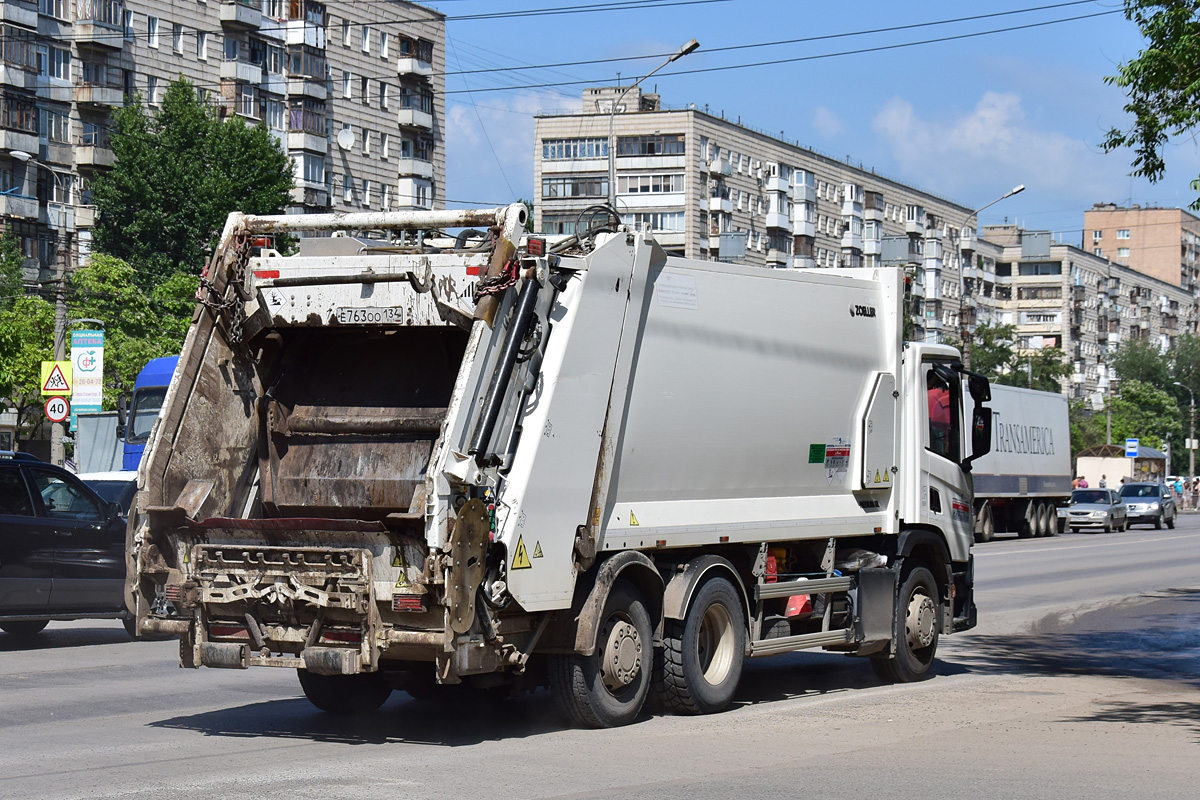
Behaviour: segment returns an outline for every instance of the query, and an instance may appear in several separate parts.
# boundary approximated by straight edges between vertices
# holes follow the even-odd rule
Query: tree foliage
[[[221,121],[213,108],[199,102],[192,84],[181,78],[171,84],[158,111],[149,115],[140,102],[130,103],[114,113],[111,145],[117,160],[112,169],[95,177],[92,190],[99,217],[93,231],[96,251],[118,257],[133,266],[136,283],[147,290],[178,272],[199,274],[214,247],[230,211],[265,214],[279,212],[288,201],[293,178],[289,158],[264,125],[247,126],[240,116]]]
[[[9,231],[0,231],[0,306],[7,307],[12,300],[24,293],[22,267],[23,259],[18,239]]]
[[[1169,386],[1171,382],[1171,355],[1162,351],[1156,342],[1145,339],[1130,339],[1123,342],[1109,362],[1121,382],[1133,380],[1162,388]]]
[[[20,295],[0,309],[0,405],[16,411],[18,430],[39,423],[41,408],[40,383],[41,362],[53,359],[54,309],[52,305],[39,297],[28,295]]]
[[[98,254],[71,276],[72,299],[68,304],[68,315],[73,318],[93,318],[105,321],[104,407],[115,408],[116,397],[121,389],[130,390],[138,373],[149,359],[179,353],[195,303],[196,278],[179,272],[163,280],[148,293],[136,284],[136,273],[131,265],[115,257]]]
[[[1072,372],[1061,348],[1045,348],[1027,351],[1016,350],[1016,326],[1009,324],[996,324],[984,323],[977,326],[970,345],[970,365],[972,370],[986,376],[994,383],[1013,386],[1028,387],[1045,391],[1062,392],[1061,380]],[[961,348],[961,342],[951,342]]]
[[[1124,147],[1133,148],[1132,174],[1156,182],[1163,177],[1165,169],[1164,150],[1171,137],[1187,134],[1200,125],[1200,83],[1195,72],[1200,61],[1200,0],[1125,0],[1125,16],[1138,25],[1147,43],[1135,58],[1119,66],[1117,75],[1105,77],[1106,83],[1120,87],[1127,92],[1128,100],[1123,109],[1134,118],[1128,129],[1111,128],[1103,141],[1103,148],[1108,151]],[[1200,178],[1191,182],[1192,191],[1200,192]],[[1191,204],[1192,209],[1200,209],[1200,197]]]

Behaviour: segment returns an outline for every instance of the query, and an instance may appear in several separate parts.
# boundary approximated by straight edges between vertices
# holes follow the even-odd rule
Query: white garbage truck
[[[358,713],[376,709],[395,688],[414,693],[522,691],[548,687],[558,707],[578,726],[609,727],[633,721],[652,692],[669,712],[706,713],[725,709],[734,698],[745,659],[816,647],[868,658],[883,680],[913,682],[929,674],[940,636],[974,626],[971,463],[989,447],[988,382],[966,371],[951,347],[902,342],[903,275],[894,269],[772,270],[668,256],[649,233],[608,222],[552,244],[521,234],[528,211],[519,204],[492,210],[256,217],[233,214],[202,282],[200,302],[143,467],[129,529],[129,604],[144,635],[178,634],[183,667],[295,668],[306,696],[321,710]],[[327,237],[293,257],[258,248],[257,236],[298,230],[373,231],[375,238]],[[454,240],[445,229],[471,226]]]
[[[1021,538],[1048,536],[1060,532],[1061,524],[1057,511],[1068,503],[1072,489],[1070,431],[1068,400],[1064,394],[993,384],[989,406],[992,411],[993,429],[991,451],[975,464],[973,472],[975,495],[974,505],[976,541],[989,542],[997,532],[1015,533]]]

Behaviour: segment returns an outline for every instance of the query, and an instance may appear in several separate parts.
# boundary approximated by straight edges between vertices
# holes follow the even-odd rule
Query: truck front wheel
[[[901,587],[898,613],[900,617],[895,645],[895,655],[891,657],[873,657],[871,663],[877,675],[885,681],[903,683],[919,681],[927,677],[934,661],[939,635],[941,611],[936,583],[931,572],[926,567],[914,567],[907,575]]]
[[[666,710],[687,714],[715,713],[724,710],[732,701],[740,679],[746,647],[746,628],[742,602],[735,587],[726,578],[716,577],[704,583],[694,597],[683,621],[668,620],[664,626],[661,699]]]
[[[613,586],[606,601],[594,651],[589,657],[576,654],[552,656],[550,662],[550,680],[552,696],[558,709],[576,725],[595,728],[617,727],[632,722],[640,711],[648,694],[652,669],[653,629],[643,598],[634,586],[625,581],[618,581]]]
[[[365,714],[378,709],[389,697],[391,689],[383,675],[378,672],[349,675],[322,675],[298,668],[298,678],[305,695],[313,705],[325,712],[336,714]]]

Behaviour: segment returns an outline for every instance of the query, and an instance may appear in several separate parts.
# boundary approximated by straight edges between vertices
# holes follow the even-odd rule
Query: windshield
[[[1085,490],[1073,492],[1071,499],[1071,504],[1085,504],[1089,503],[1102,504],[1106,504],[1109,502],[1108,493],[1103,490]]]
[[[1123,497],[1159,497],[1159,486],[1152,484],[1128,484],[1120,488],[1120,495]]]
[[[133,444],[147,442],[154,423],[161,409],[167,390],[166,386],[142,388],[135,391],[127,431],[126,442]]]
[[[116,502],[126,515],[136,491],[136,480],[89,480],[84,482],[93,489],[107,502]]]

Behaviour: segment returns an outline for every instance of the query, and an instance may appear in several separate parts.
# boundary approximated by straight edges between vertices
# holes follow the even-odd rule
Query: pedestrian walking
[[[1106,474],[1102,474],[1102,476],[1099,482],[1099,488],[1107,488]]]

